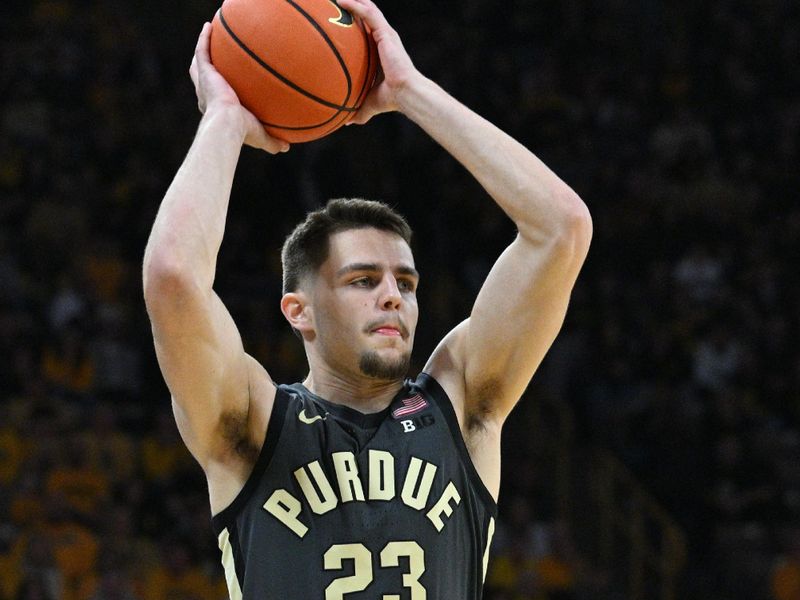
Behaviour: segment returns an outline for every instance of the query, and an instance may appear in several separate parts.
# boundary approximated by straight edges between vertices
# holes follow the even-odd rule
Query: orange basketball
[[[212,21],[210,52],[212,63],[234,89],[243,105],[262,122],[270,135],[292,143],[314,140],[333,132],[347,122],[361,105],[374,82],[378,61],[377,49],[366,25],[358,18],[340,8],[334,0],[225,0]]]

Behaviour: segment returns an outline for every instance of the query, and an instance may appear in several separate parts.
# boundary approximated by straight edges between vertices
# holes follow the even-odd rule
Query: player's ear
[[[302,333],[313,332],[314,328],[311,308],[309,304],[307,295],[301,291],[286,293],[281,300],[281,310],[287,320],[293,329]]]

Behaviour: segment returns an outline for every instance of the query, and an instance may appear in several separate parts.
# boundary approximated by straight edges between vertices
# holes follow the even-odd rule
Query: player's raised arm
[[[287,149],[288,145],[267,136],[258,121],[240,105],[233,91],[211,65],[208,55],[210,26],[206,24],[200,37],[190,72],[196,87],[200,109],[204,113],[191,149],[163,199],[146,248],[143,269],[144,293],[160,367],[171,392],[177,421],[184,441],[208,474],[218,463],[245,464],[252,458],[253,431],[257,431],[250,404],[254,378],[268,382],[265,372],[244,352],[239,333],[227,310],[213,290],[217,255],[222,241],[231,187],[242,144],[247,143],[273,153]],[[212,488],[212,505],[224,505],[227,498],[215,500]],[[231,477],[240,476],[233,468]]]
[[[490,123],[454,100],[428,79],[419,79],[402,93],[402,110],[465,166],[516,225],[518,235],[496,261],[480,291],[468,320],[460,325],[436,352],[429,367],[441,378],[460,376],[463,369],[465,421],[473,424],[502,423],[518,400],[562,326],[571,292],[588,250],[592,233],[592,223],[588,209],[576,193],[525,147]],[[440,352],[448,354],[448,361],[436,361]]]
[[[502,131],[449,96],[438,85],[421,75],[414,67],[397,36],[372,0],[340,0],[340,5],[366,20],[377,42],[384,78],[371,94],[354,122],[363,123],[377,113],[396,110],[408,116],[466,167],[517,226],[518,236],[499,258],[483,286],[468,320],[460,325],[443,341],[426,368],[446,387],[466,427],[501,424],[518,399],[562,325],[572,287],[588,251],[592,228],[590,214],[581,199],[531,152]]]

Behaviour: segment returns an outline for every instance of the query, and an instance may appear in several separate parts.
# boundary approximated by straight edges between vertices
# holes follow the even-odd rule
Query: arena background
[[[595,237],[563,331],[506,429],[501,514],[485,596],[489,600],[672,600],[797,600],[800,596],[800,356],[798,340],[800,205],[797,198],[800,127],[800,4],[793,1],[474,0],[433,2],[388,0],[381,5],[421,71],[531,148],[580,193],[593,212]],[[225,597],[202,475],[179,442],[153,353],[140,285],[141,255],[160,200],[189,145],[199,117],[187,72],[197,34],[217,8],[208,1],[2,0],[0,18],[0,599],[212,600]],[[304,356],[279,314],[279,246],[293,224],[327,198],[347,195],[384,199],[406,213],[416,230],[415,252],[422,275],[416,370],[445,331],[464,317],[491,262],[513,235],[512,226],[461,167],[404,118],[393,114],[274,158],[246,149],[238,172],[216,286],[240,326],[247,347],[281,382],[304,377]]]

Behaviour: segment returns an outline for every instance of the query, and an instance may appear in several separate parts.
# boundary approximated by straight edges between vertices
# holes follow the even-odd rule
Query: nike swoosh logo
[[[316,421],[321,420],[325,420],[325,417],[317,415],[312,417],[307,417],[305,409],[302,409],[297,418],[303,423],[308,424],[312,424]],[[327,412],[326,415],[327,417]]]

